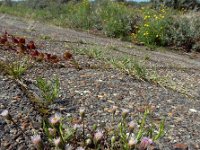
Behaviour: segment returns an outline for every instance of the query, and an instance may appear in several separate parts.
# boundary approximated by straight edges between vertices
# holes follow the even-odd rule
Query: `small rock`
[[[188,145],[181,143],[176,143],[173,147],[174,150],[188,150]]]
[[[189,109],[189,111],[193,113],[197,113],[198,111],[195,109]]]
[[[6,107],[2,104],[0,104],[0,109],[4,109]]]
[[[11,129],[10,132],[12,134],[16,134],[17,132],[17,130],[15,129]]]

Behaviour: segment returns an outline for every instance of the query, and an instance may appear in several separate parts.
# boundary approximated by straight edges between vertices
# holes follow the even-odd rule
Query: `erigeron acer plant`
[[[116,120],[113,122],[111,122],[112,129],[108,130],[109,127],[105,126],[105,128],[99,128],[95,125],[92,127],[88,127],[86,119],[86,113],[85,108],[80,108],[79,114],[80,118],[77,124],[73,125],[68,122],[68,125],[63,123],[63,119],[60,114],[56,114],[50,117],[50,119],[43,122],[43,128],[49,140],[56,148],[63,149],[69,146],[75,148],[80,147],[84,149],[95,149],[99,150],[103,148],[114,150],[120,149],[125,150],[133,150],[135,149],[144,150],[153,144],[160,138],[164,135],[164,120],[160,122],[160,127],[157,129],[148,125],[147,120],[151,118],[149,118],[150,112],[147,108],[140,121],[136,121],[130,118],[130,109],[122,109],[121,115],[121,119],[116,125]],[[115,113],[119,109],[115,106],[113,106],[110,112],[114,115],[114,119],[117,119]]]

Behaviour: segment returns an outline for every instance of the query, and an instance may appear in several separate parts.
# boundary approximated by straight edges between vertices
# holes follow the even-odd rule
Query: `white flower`
[[[35,135],[31,137],[31,140],[35,148],[38,149],[38,150],[43,149],[43,143],[40,135]]]
[[[77,149],[75,150],[86,150],[82,147],[77,147]]]
[[[57,113],[56,114],[52,116],[49,118],[49,122],[53,125],[58,125],[60,122],[61,118],[61,114]]]
[[[137,140],[133,138],[130,138],[129,143],[128,141],[128,145],[131,147],[133,147],[137,144]]]
[[[9,111],[6,109],[7,110],[3,110],[0,115],[5,118],[5,119],[10,120],[12,119],[10,113],[9,115]]]
[[[100,131],[99,131],[95,133],[94,135],[94,139],[96,142],[100,142],[98,141],[102,140],[103,136],[103,133]]]
[[[73,150],[73,148],[70,144],[66,144],[65,146],[65,150]]]
[[[87,139],[86,141],[86,145],[90,145],[92,143],[91,139]]]
[[[60,136],[59,138],[53,139],[53,142],[56,147],[62,147],[62,144]]]
[[[78,124],[74,124],[73,127],[74,130],[77,130],[81,128],[82,127]]]

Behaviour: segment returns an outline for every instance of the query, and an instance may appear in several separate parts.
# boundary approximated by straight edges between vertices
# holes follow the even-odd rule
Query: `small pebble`
[[[188,145],[187,145],[183,143],[176,143],[173,147],[174,150],[188,150]]]

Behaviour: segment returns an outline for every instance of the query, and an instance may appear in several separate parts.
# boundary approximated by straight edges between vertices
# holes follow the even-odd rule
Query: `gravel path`
[[[191,150],[200,149],[200,142],[199,138],[200,132],[200,67],[199,54],[195,54],[196,59],[190,59],[189,56],[171,52],[149,51],[144,47],[139,47],[127,42],[122,42],[118,40],[98,37],[89,34],[42,24],[31,21],[22,21],[18,18],[5,15],[0,15],[0,31],[8,30],[9,33],[25,36],[36,41],[43,51],[47,51],[52,53],[61,54],[69,47],[77,47],[75,48],[90,47],[96,45],[110,49],[108,53],[110,57],[120,57],[128,54],[143,59],[148,54],[149,59],[146,63],[148,67],[158,66],[158,71],[162,74],[169,73],[179,82],[187,86],[194,98],[190,99],[174,91],[146,82],[138,80],[119,71],[111,68],[104,68],[105,64],[102,62],[94,59],[90,59],[86,56],[76,55],[75,58],[84,69],[78,70],[65,64],[66,67],[62,68],[41,63],[36,63],[22,78],[34,81],[39,75],[49,79],[54,74],[58,76],[61,82],[61,97],[49,106],[51,113],[60,111],[65,116],[77,116],[78,109],[82,106],[86,107],[88,119],[91,123],[97,123],[100,125],[110,122],[110,114],[106,111],[114,105],[131,110],[133,117],[135,113],[141,112],[145,105],[155,107],[154,112],[157,115],[154,117],[158,119],[163,116],[166,116],[166,136],[160,142],[160,148],[165,150],[172,149],[173,144],[179,142],[188,144]],[[24,132],[29,136],[36,132],[41,132],[41,116],[33,109],[34,107],[26,97],[22,93],[18,86],[2,73],[0,75],[0,112],[5,108],[10,110],[16,121],[20,126],[25,125]],[[16,130],[13,125],[8,126],[1,118],[0,123],[0,129],[1,149],[23,149],[27,146],[23,144],[24,138],[22,134],[15,138],[21,132]],[[15,55],[1,50],[0,58],[4,60],[7,59],[13,59]],[[46,41],[39,37],[46,35],[50,36],[58,42],[53,40]],[[80,44],[70,43],[67,44],[59,41],[74,41]],[[33,86],[31,86],[32,90],[37,92]],[[30,144],[30,139],[25,141]],[[31,149],[31,143],[28,148]],[[94,64],[96,67],[92,67]]]

